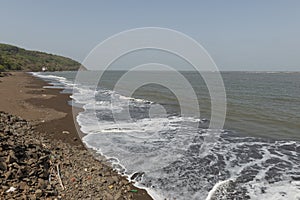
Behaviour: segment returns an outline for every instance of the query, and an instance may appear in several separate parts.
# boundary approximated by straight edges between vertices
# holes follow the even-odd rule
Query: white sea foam
[[[220,190],[222,190],[222,187],[226,187],[227,184],[231,181],[232,181],[232,179],[228,179],[228,180],[221,181],[215,184],[214,186],[209,192],[206,198],[206,200],[218,199],[216,198],[219,198],[215,196],[217,195],[216,193]]]
[[[44,88],[62,89],[72,89],[74,85],[72,81],[70,81],[63,77],[59,76],[52,75],[48,74],[46,74],[39,72],[31,72],[32,75],[36,77],[38,77],[42,79],[50,81],[51,86],[44,86]]]
[[[145,118],[117,122],[104,118],[110,115],[109,111],[122,113],[129,100],[134,107],[146,107],[154,103],[145,100],[126,97],[109,90],[92,90],[88,86],[76,85],[62,77],[40,73],[34,73],[33,75],[49,80],[53,80],[54,86],[59,87],[61,83],[67,87],[74,86],[74,92],[71,96],[76,103],[83,104],[84,111],[77,116],[77,120],[83,132],[87,134],[83,139],[87,146],[106,156],[116,168],[123,171],[129,176],[138,171],[145,172],[145,178],[135,185],[146,188],[154,199],[174,198],[179,199],[211,199],[222,186],[225,190],[230,180],[237,182],[238,186],[244,188],[251,199],[261,199],[280,200],[299,199],[300,187],[299,181],[294,181],[290,178],[292,174],[297,174],[300,170],[299,152],[291,150],[285,150],[283,146],[293,146],[299,148],[299,143],[282,141],[271,143],[260,141],[250,137],[234,137],[221,130],[197,129],[191,125],[203,121],[192,117],[166,116],[167,117]],[[95,97],[98,95],[107,96],[114,99],[114,105],[108,100],[100,100]],[[244,182],[242,181],[252,176],[254,177]],[[270,176],[270,170],[275,170]],[[275,180],[267,180],[273,178],[279,178]],[[98,116],[103,117],[101,121]]]

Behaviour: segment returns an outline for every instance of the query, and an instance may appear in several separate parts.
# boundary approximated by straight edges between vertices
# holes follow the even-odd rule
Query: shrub
[[[0,72],[4,72],[5,71],[5,67],[2,65],[0,65]]]

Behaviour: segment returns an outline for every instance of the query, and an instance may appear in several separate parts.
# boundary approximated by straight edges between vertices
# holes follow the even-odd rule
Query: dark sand
[[[45,134],[48,139],[54,141],[54,143],[61,142],[71,145],[77,148],[83,149],[85,148],[76,129],[77,123],[74,123],[72,111],[72,107],[67,102],[71,100],[68,94],[61,94],[59,89],[45,89],[42,87],[48,84],[42,80],[34,77],[26,73],[20,72],[15,72],[10,76],[1,78],[0,87],[0,110],[20,117],[34,124],[37,131]],[[152,199],[146,192],[145,190],[138,189],[131,185],[131,188],[137,189],[138,193],[133,193],[133,199],[140,199],[145,200]],[[63,131],[69,133],[63,135]],[[92,157],[91,153],[87,154]],[[95,163],[100,161],[94,160]]]

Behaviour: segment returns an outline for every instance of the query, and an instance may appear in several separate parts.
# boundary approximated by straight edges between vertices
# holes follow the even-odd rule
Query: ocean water
[[[194,72],[181,72],[192,86],[197,96],[201,112],[200,117],[196,117],[194,108],[189,104],[195,97],[187,96],[185,91],[171,73],[165,72],[146,72],[156,74],[163,77],[178,89],[175,94],[167,88],[154,84],[145,85],[136,90],[131,97],[122,94],[129,90],[129,85],[124,84],[120,93],[113,90],[116,83],[125,72],[119,71],[106,72],[96,88],[93,87],[93,77],[97,76],[97,72],[86,72],[86,80],[74,83],[76,72],[49,72],[32,74],[51,83],[50,88],[61,88],[73,98],[73,106],[81,106],[85,110],[77,115],[77,120],[82,130],[87,135],[82,139],[87,146],[106,156],[107,160],[121,173],[133,178],[139,187],[146,188],[155,199],[242,199],[268,199],[273,200],[288,199],[300,199],[300,73],[296,72],[222,72],[223,79],[227,95],[227,114],[224,128],[220,130],[208,130],[211,109],[210,98],[208,90],[200,75]],[[183,108],[189,111],[190,115],[181,116],[180,112]],[[185,96],[182,106],[175,96]],[[131,120],[123,117],[128,107]],[[137,79],[144,72],[135,72]],[[214,140],[205,139],[213,136]],[[114,118],[118,115],[118,121]]]

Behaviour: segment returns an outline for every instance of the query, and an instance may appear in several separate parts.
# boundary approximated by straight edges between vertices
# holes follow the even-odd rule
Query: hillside
[[[10,45],[6,44],[0,44],[0,72],[3,71],[19,70],[28,71],[41,71],[44,66],[50,71],[63,71],[76,70],[80,67],[80,63],[68,58],[62,56],[54,55],[42,52],[36,51],[25,50],[25,49]]]

